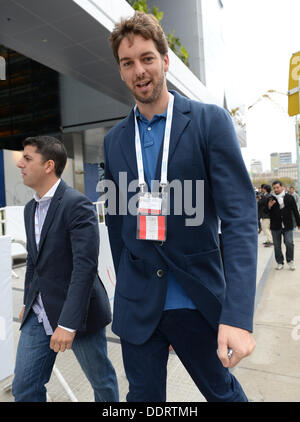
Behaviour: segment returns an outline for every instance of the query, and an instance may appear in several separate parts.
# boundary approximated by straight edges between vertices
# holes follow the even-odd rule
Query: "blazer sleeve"
[[[99,240],[99,231],[97,217],[93,206],[87,198],[82,195],[68,201],[66,215],[71,244],[73,259],[73,268],[66,298],[58,321],[58,325],[81,331],[86,330],[86,322],[93,284],[98,270]]]
[[[243,160],[239,144],[231,118],[227,112],[218,106],[214,106],[214,111],[207,136],[208,143],[207,145],[209,157],[209,172],[211,187],[217,214],[220,218],[224,253],[224,272],[226,284],[226,292],[219,323],[238,327],[249,331],[253,331],[253,322],[256,282],[258,233],[257,228],[257,204],[253,187]]]

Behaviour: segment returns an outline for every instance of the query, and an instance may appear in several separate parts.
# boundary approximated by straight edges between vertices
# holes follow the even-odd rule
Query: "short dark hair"
[[[275,184],[280,184],[278,185],[282,186],[282,182],[279,180],[275,180],[272,184],[273,187]]]
[[[264,184],[263,189],[265,189],[267,192],[268,193],[272,192],[271,191],[271,186],[267,184]]]
[[[36,147],[36,152],[40,154],[45,162],[49,160],[53,160],[55,165],[55,175],[59,178],[64,170],[67,160],[67,153],[64,145],[61,141],[54,137],[50,136],[37,136],[35,137],[30,137],[26,138],[23,142],[23,146],[24,148],[29,145]]]

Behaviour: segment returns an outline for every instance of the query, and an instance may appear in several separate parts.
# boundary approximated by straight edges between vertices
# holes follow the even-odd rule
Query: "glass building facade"
[[[61,119],[59,91],[59,74],[51,69],[10,49],[0,46],[0,55],[6,59],[6,80],[0,82],[0,149],[5,149],[22,150],[22,142],[26,137],[47,134],[58,134],[60,130]]]

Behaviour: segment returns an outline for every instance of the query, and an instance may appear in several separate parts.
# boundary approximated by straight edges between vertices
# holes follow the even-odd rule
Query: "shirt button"
[[[151,127],[148,127],[148,131],[151,131]]]
[[[160,279],[161,278],[164,276],[164,271],[162,269],[158,269],[160,270],[157,270],[157,275]]]

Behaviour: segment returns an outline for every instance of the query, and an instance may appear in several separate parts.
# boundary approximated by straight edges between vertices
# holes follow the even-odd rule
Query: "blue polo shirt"
[[[141,142],[143,161],[145,177],[148,182],[150,189],[151,187],[151,180],[155,180],[156,168],[161,145],[163,141],[165,129],[167,110],[162,114],[158,114],[154,115],[150,123],[143,115],[141,115],[137,107],[136,113]],[[164,310],[184,308],[192,309],[196,309],[196,307],[192,300],[190,299],[171,271],[168,269],[167,292]]]

